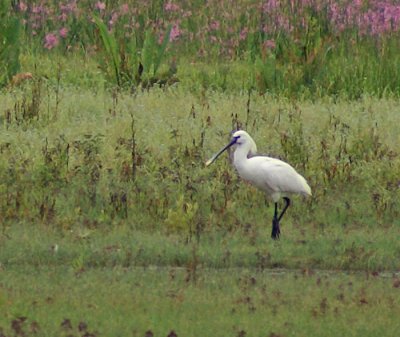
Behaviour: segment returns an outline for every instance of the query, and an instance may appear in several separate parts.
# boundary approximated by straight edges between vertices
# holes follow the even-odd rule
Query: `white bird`
[[[287,163],[275,158],[264,156],[252,156],[256,150],[256,145],[254,141],[247,132],[240,130],[234,133],[230,142],[205,163],[207,167],[211,164],[226,150],[232,146],[237,145],[233,155],[233,163],[240,177],[265,192],[267,196],[271,198],[275,205],[275,209],[272,224],[272,231],[271,238],[278,239],[280,235],[280,230],[279,223],[285,213],[291,202],[287,195],[290,194],[300,194],[306,196],[311,196],[311,189],[304,177],[297,173],[295,169]],[[278,216],[278,202],[281,197],[285,200],[285,206]]]

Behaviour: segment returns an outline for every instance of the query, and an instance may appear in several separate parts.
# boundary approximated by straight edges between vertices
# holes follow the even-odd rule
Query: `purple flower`
[[[19,9],[21,12],[25,12],[28,8],[28,6],[22,1],[20,1],[19,4]]]
[[[275,41],[271,39],[270,40],[266,40],[263,44],[264,48],[267,49],[275,49],[276,45]]]
[[[124,5],[123,3],[120,7],[120,13],[123,15],[125,15],[129,13],[129,6],[126,2]]]
[[[73,0],[66,4],[60,4],[59,7],[62,13],[73,13],[78,11],[77,2],[76,0]]]
[[[220,25],[219,21],[213,20],[215,21],[211,22],[210,27],[209,25],[210,30],[219,30],[220,26]]]
[[[111,16],[111,20],[110,18],[109,23],[110,28],[116,23],[119,17],[119,14],[117,12],[113,12]]]
[[[66,22],[68,18],[68,17],[67,13],[63,12],[64,13],[61,13],[58,17],[59,20],[63,22]]]
[[[171,42],[177,40],[180,36],[182,32],[181,31],[178,25],[179,24],[175,24],[172,28],[170,32],[169,41]]]
[[[100,11],[101,11],[105,10],[106,6],[105,2],[98,1],[95,5],[95,8]]]
[[[65,27],[64,27],[60,29],[59,32],[60,37],[65,38],[66,38],[69,31],[69,29]]]
[[[275,11],[279,9],[280,5],[280,4],[279,0],[267,0],[263,5],[263,12],[266,13],[270,13]]]
[[[244,28],[243,28],[239,35],[239,40],[243,40],[241,41],[245,40],[248,34],[248,28],[246,27]]]
[[[55,34],[51,33],[49,33],[45,36],[44,43],[44,48],[50,50],[57,46],[59,42],[58,38]]]
[[[34,5],[32,8],[32,13],[37,14],[43,13],[44,11],[44,10],[43,6],[39,5],[40,6]]]
[[[217,37],[213,36],[211,36],[210,39],[212,43],[217,43],[218,41]]]
[[[174,12],[179,11],[180,8],[179,5],[175,4],[171,2],[167,2],[169,3],[166,3],[164,7],[165,11]]]

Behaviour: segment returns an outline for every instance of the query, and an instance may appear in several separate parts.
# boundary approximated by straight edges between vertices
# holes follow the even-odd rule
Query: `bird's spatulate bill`
[[[214,156],[213,158],[209,159],[205,164],[206,168],[207,167],[212,164],[215,160]]]
[[[230,143],[223,147],[220,151],[215,154],[205,163],[206,167],[212,164],[223,152],[236,143],[236,139],[233,139]]]

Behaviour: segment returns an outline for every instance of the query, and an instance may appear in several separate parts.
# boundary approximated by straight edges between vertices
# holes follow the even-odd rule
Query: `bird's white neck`
[[[249,153],[251,151],[245,146],[238,146],[235,150],[234,154],[234,158],[233,162],[235,167],[238,168],[242,166],[247,162]]]

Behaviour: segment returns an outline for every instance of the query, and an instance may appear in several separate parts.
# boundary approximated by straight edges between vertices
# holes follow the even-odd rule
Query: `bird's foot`
[[[272,229],[271,238],[275,240],[279,239],[280,233],[279,220],[277,218],[273,218],[272,225]]]

